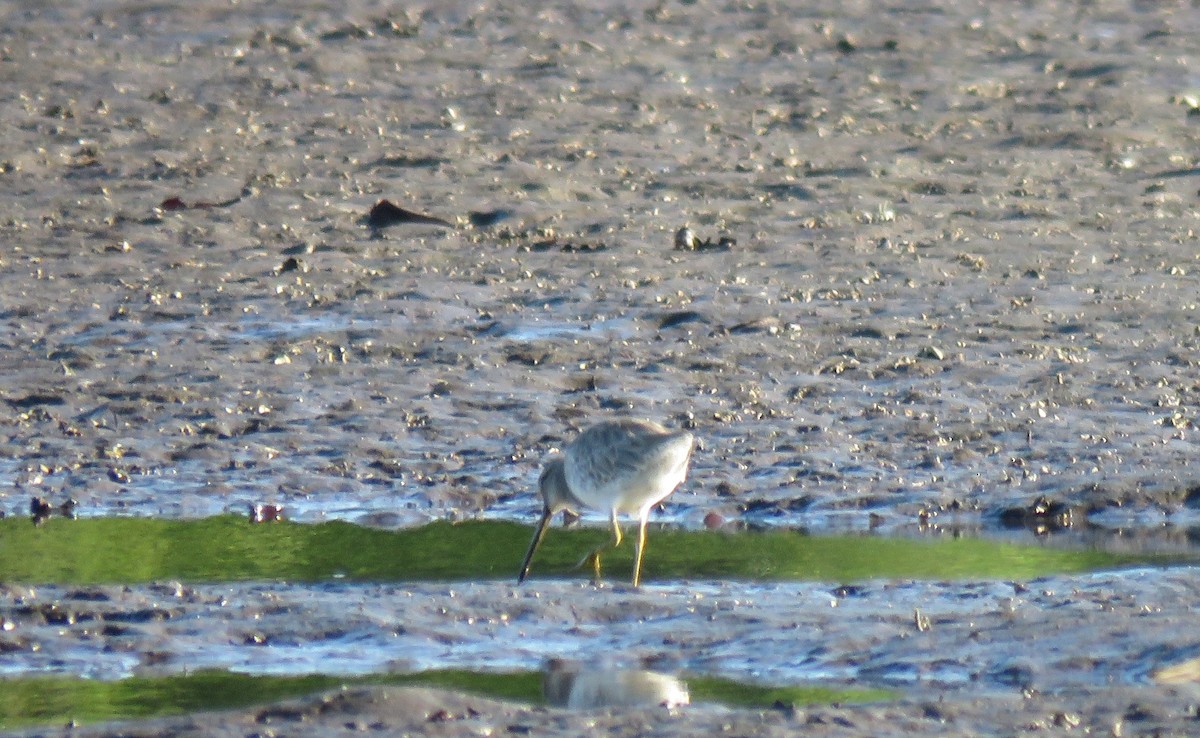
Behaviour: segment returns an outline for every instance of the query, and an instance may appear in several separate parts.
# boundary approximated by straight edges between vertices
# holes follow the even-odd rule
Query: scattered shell
[[[1025,528],[1038,535],[1042,535],[1071,528],[1073,523],[1071,510],[1066,504],[1052,500],[1044,496],[1040,496],[1026,508],[1019,507],[1007,508],[1000,513],[1000,523],[1008,528]]]
[[[529,251],[538,252],[543,252],[553,250],[557,250],[565,253],[588,252],[593,252],[604,251],[608,249],[607,243],[599,242],[560,242],[555,238],[544,240],[536,242],[527,247]]]
[[[685,226],[679,229],[676,233],[674,241],[674,250],[693,251],[727,251],[737,244],[736,240],[728,236],[721,236],[716,243],[709,239],[700,240],[691,229]]]
[[[1155,683],[1162,684],[1200,683],[1200,657],[1190,659],[1159,668],[1151,673],[1151,678]]]
[[[249,518],[251,523],[278,522],[284,520],[284,509],[282,505],[268,504],[255,504],[249,506]]]
[[[696,250],[699,241],[689,227],[682,227],[676,232],[674,240],[674,248],[677,250]]]

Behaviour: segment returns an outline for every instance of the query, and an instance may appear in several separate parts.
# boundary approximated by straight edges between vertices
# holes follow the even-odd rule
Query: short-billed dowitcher
[[[632,582],[635,587],[640,584],[648,515],[651,509],[669,495],[684,481],[694,443],[694,436],[687,431],[673,432],[652,421],[619,420],[599,424],[586,430],[566,447],[562,455],[551,460],[545,465],[539,481],[543,512],[520,571],[518,582],[522,582],[528,575],[532,558],[555,514],[564,510],[578,515],[585,508],[609,513],[613,534],[612,540],[591,552],[581,563],[592,562],[597,578],[600,574],[600,553],[606,548],[619,545],[623,538],[617,514],[637,516],[639,525]]]

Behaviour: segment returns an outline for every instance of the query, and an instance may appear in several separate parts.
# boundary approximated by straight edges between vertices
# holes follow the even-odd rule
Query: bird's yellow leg
[[[632,583],[635,588],[640,586],[640,579],[643,555],[645,547],[646,535],[647,516],[643,515],[639,522],[638,537],[636,543],[636,547],[635,560]]]
[[[623,535],[617,520],[617,513],[613,511],[610,518],[613,534],[612,540],[598,547],[591,552],[580,562],[579,566],[582,566],[590,562],[593,568],[595,580],[598,582],[601,578],[601,565],[600,554],[609,547],[614,548],[620,545],[623,539]]]

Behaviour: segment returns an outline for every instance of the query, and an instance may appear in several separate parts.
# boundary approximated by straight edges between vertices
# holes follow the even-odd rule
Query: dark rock
[[[707,318],[700,312],[688,310],[664,313],[659,320],[659,325],[660,329],[670,328],[693,322],[708,323]]]
[[[366,218],[366,224],[375,231],[400,224],[409,224],[432,225],[452,228],[453,224],[443,219],[411,211],[394,204],[384,198],[373,206]]]

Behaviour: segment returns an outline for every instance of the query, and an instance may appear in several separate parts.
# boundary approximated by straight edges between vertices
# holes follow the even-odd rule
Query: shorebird
[[[691,433],[685,431],[673,432],[652,421],[619,420],[599,424],[587,429],[566,447],[562,455],[552,459],[545,465],[538,482],[543,501],[543,512],[519,573],[518,584],[527,577],[533,555],[541,542],[553,516],[561,510],[577,515],[585,508],[609,513],[613,534],[612,540],[589,553],[579,564],[593,563],[596,578],[600,577],[600,553],[607,548],[619,546],[623,538],[617,514],[636,515],[639,524],[632,583],[639,587],[645,545],[647,520],[650,510],[674,491],[685,479],[695,439]]]

